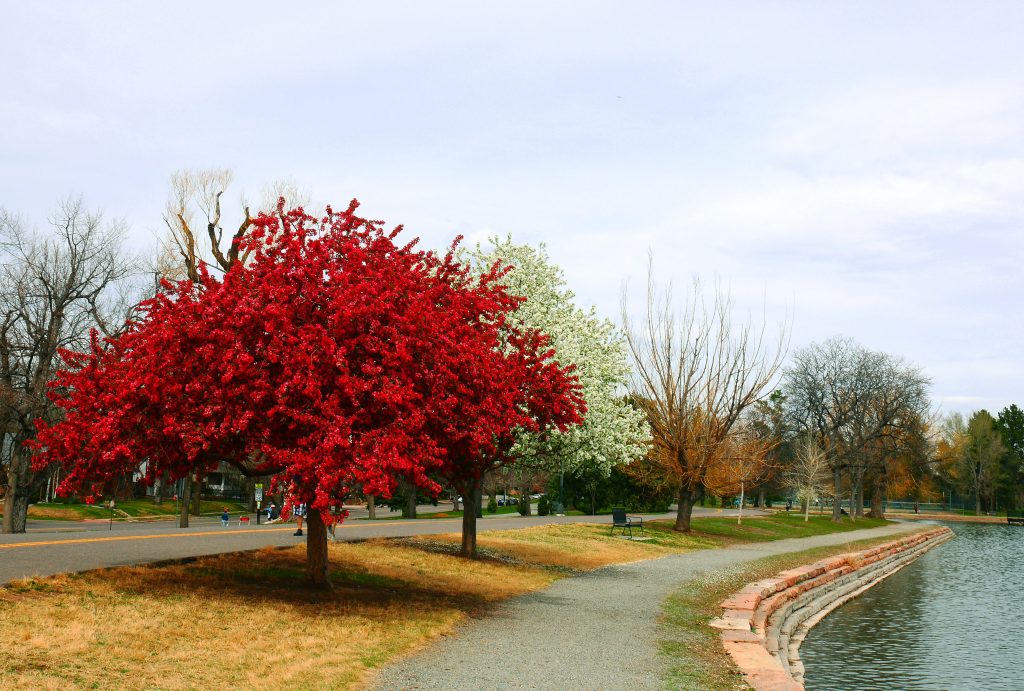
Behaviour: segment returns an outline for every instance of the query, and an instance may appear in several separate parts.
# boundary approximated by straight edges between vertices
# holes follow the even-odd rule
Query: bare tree
[[[53,230],[45,235],[30,231],[22,218],[0,209],[0,250],[3,262],[0,272],[0,414],[9,454],[5,460],[7,482],[3,523],[3,532],[25,532],[28,503],[35,489],[30,454],[24,443],[35,436],[35,420],[48,418],[54,413],[46,394],[55,371],[63,364],[61,349],[85,349],[93,327],[109,336],[123,327],[126,316],[135,303],[128,280],[136,270],[137,261],[121,252],[125,227],[121,222],[105,223],[100,213],[86,211],[81,200],[69,199],[62,202],[49,220]]]
[[[784,478],[784,485],[792,490],[803,506],[805,522],[809,520],[809,508],[811,503],[825,495],[829,485],[830,468],[826,453],[817,443],[813,435],[805,435],[796,443],[794,458]]]
[[[153,270],[154,276],[172,280],[187,279],[199,286],[202,267],[211,273],[226,272],[239,263],[244,265],[250,254],[250,250],[243,250],[240,243],[252,226],[253,220],[260,212],[275,213],[279,199],[283,198],[292,206],[302,206],[308,203],[308,197],[293,181],[281,180],[264,187],[255,205],[243,195],[241,200],[242,218],[229,226],[232,230],[226,234],[223,221],[223,197],[235,176],[230,169],[178,170],[170,178],[170,191],[163,218],[169,235],[161,241]],[[199,515],[202,474],[197,471],[183,481],[183,498],[179,526],[187,528],[189,506],[194,515]]]
[[[869,486],[871,490],[869,518],[885,518],[885,508],[887,499],[891,490],[905,494],[911,491],[919,495],[933,476],[933,466],[936,462],[934,443],[929,437],[929,412],[907,409],[890,425],[883,428],[882,433],[867,447],[865,455],[870,461],[862,486]]]
[[[878,470],[888,456],[876,452],[886,446],[881,441],[900,432],[909,431],[926,416],[929,405],[927,390],[929,381],[920,370],[889,354],[868,350],[848,338],[835,337],[822,344],[813,344],[795,353],[792,364],[785,372],[786,406],[794,428],[804,433],[812,433],[827,454],[833,475],[833,520],[840,521],[843,472],[847,472],[851,517],[863,517],[863,491],[865,474]]]
[[[854,441],[861,451],[854,456],[860,461],[855,466],[852,514],[858,518],[863,517],[865,501],[865,478],[874,477],[871,500],[875,515],[880,515],[886,494],[889,465],[896,459],[914,448],[923,434],[922,422],[929,414],[930,402],[927,391],[930,382],[920,369],[895,356],[880,352],[872,352],[867,355],[863,380],[867,382],[869,391],[868,402],[864,413],[865,423],[857,429],[858,436]]]
[[[787,407],[795,428],[803,433],[812,433],[828,457],[833,476],[834,493],[833,520],[838,521],[841,517],[840,494],[842,483],[842,472],[847,469],[849,462],[845,437],[858,410],[862,409],[863,392],[857,381],[858,361],[861,350],[851,339],[833,338],[822,344],[815,344],[794,353],[792,365],[785,371],[785,387]]]
[[[785,412],[785,396],[781,390],[777,389],[766,398],[755,404],[747,416],[754,431],[760,436],[771,442],[763,473],[757,479],[755,487],[757,494],[755,506],[764,507],[767,500],[767,492],[769,487],[779,475],[792,455],[792,440]]]
[[[242,200],[243,216],[226,236],[222,221],[222,198],[233,180],[233,172],[229,169],[206,169],[202,170],[181,170],[171,175],[171,188],[163,218],[170,235],[162,245],[158,263],[167,272],[164,276],[173,277],[180,273],[194,283],[199,283],[200,265],[216,271],[228,271],[235,263],[247,261],[248,253],[241,250],[239,243],[251,227],[254,216],[261,212],[272,213],[276,210],[278,199],[283,197],[291,206],[302,206],[308,203],[308,196],[291,180],[281,180],[264,187],[260,197],[254,206],[243,194]],[[197,221],[197,211],[201,218]]]
[[[779,325],[777,337],[770,337],[766,320],[734,322],[732,300],[717,284],[708,299],[700,281],[695,279],[681,312],[674,306],[672,285],[659,291],[654,279],[653,267],[649,265],[646,298],[646,312],[640,324],[634,323],[627,309],[627,291],[623,291],[622,316],[627,342],[635,365],[631,388],[635,400],[648,414],[653,439],[647,462],[635,466],[640,479],[653,485],[673,487],[679,497],[675,529],[689,532],[692,509],[704,490],[712,464],[720,458],[734,428],[744,412],[771,391],[770,386],[778,373],[787,347],[788,329],[785,323]]]
[[[178,251],[185,275],[191,282],[200,283],[200,265],[208,264],[226,272],[234,262],[238,261],[240,248],[238,243],[251,225],[252,219],[248,208],[245,209],[244,217],[229,237],[225,247],[222,214],[221,198],[233,179],[233,173],[228,169],[211,169],[198,171],[186,170],[175,172],[171,178],[171,190],[165,211],[164,220],[170,234],[171,241]],[[195,219],[196,207],[203,213],[206,238],[199,237],[200,228]]]

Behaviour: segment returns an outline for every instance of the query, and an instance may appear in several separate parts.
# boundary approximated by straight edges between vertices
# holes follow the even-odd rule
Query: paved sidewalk
[[[507,601],[493,615],[467,622],[456,636],[449,637],[398,663],[384,668],[372,683],[375,689],[400,689],[502,688],[508,689],[659,689],[667,661],[659,659],[657,623],[664,599],[683,584],[708,573],[765,557],[879,536],[899,534],[917,528],[914,524],[899,523],[879,528],[686,553],[653,560],[604,568],[578,577],[564,579],[542,591]]]

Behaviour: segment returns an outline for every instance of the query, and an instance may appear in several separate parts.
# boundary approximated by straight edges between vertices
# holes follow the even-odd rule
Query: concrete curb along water
[[[810,628],[830,612],[915,560],[925,552],[955,536],[949,528],[943,527],[906,537],[860,552],[841,555],[782,572],[771,578],[751,583],[722,602],[723,615],[709,624],[720,631],[723,646],[745,677],[747,683],[758,691],[802,691],[803,667],[799,660],[799,647]]]

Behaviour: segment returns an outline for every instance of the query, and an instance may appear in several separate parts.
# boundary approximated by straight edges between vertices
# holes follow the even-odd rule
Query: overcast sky
[[[510,232],[519,242],[546,242],[582,302],[616,319],[623,282],[640,287],[651,250],[659,276],[684,285],[693,273],[720,278],[743,308],[758,312],[766,299],[770,319],[792,316],[794,348],[841,333],[920,365],[934,379],[933,398],[947,411],[1024,404],[1020,265],[1024,257],[1024,3],[1016,2],[469,2],[287,3],[0,2],[0,204],[42,223],[57,198],[72,194],[129,222],[135,246],[148,247],[157,233],[172,171],[217,165],[234,169],[233,201],[278,178],[291,178],[321,201],[340,205],[357,196],[367,216],[403,224],[429,247],[445,246],[457,232],[474,239]]]

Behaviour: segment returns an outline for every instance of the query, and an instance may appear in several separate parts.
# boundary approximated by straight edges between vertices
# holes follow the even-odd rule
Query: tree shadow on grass
[[[478,593],[460,591],[440,579],[435,583],[422,578],[415,582],[375,573],[360,565],[343,563],[337,554],[331,554],[332,591],[309,584],[305,571],[305,552],[301,548],[279,549],[267,548],[262,550],[200,557],[179,562],[113,568],[74,574],[13,582],[3,589],[12,601],[27,596],[78,590],[89,594],[103,590],[117,596],[143,596],[149,599],[179,600],[184,597],[242,606],[257,602],[277,608],[287,608],[321,617],[336,606],[350,612],[363,605],[372,610],[399,608],[435,610],[440,606],[454,608],[474,616],[485,609],[495,600]],[[423,545],[401,545],[418,549]],[[499,565],[509,562],[489,560]]]

